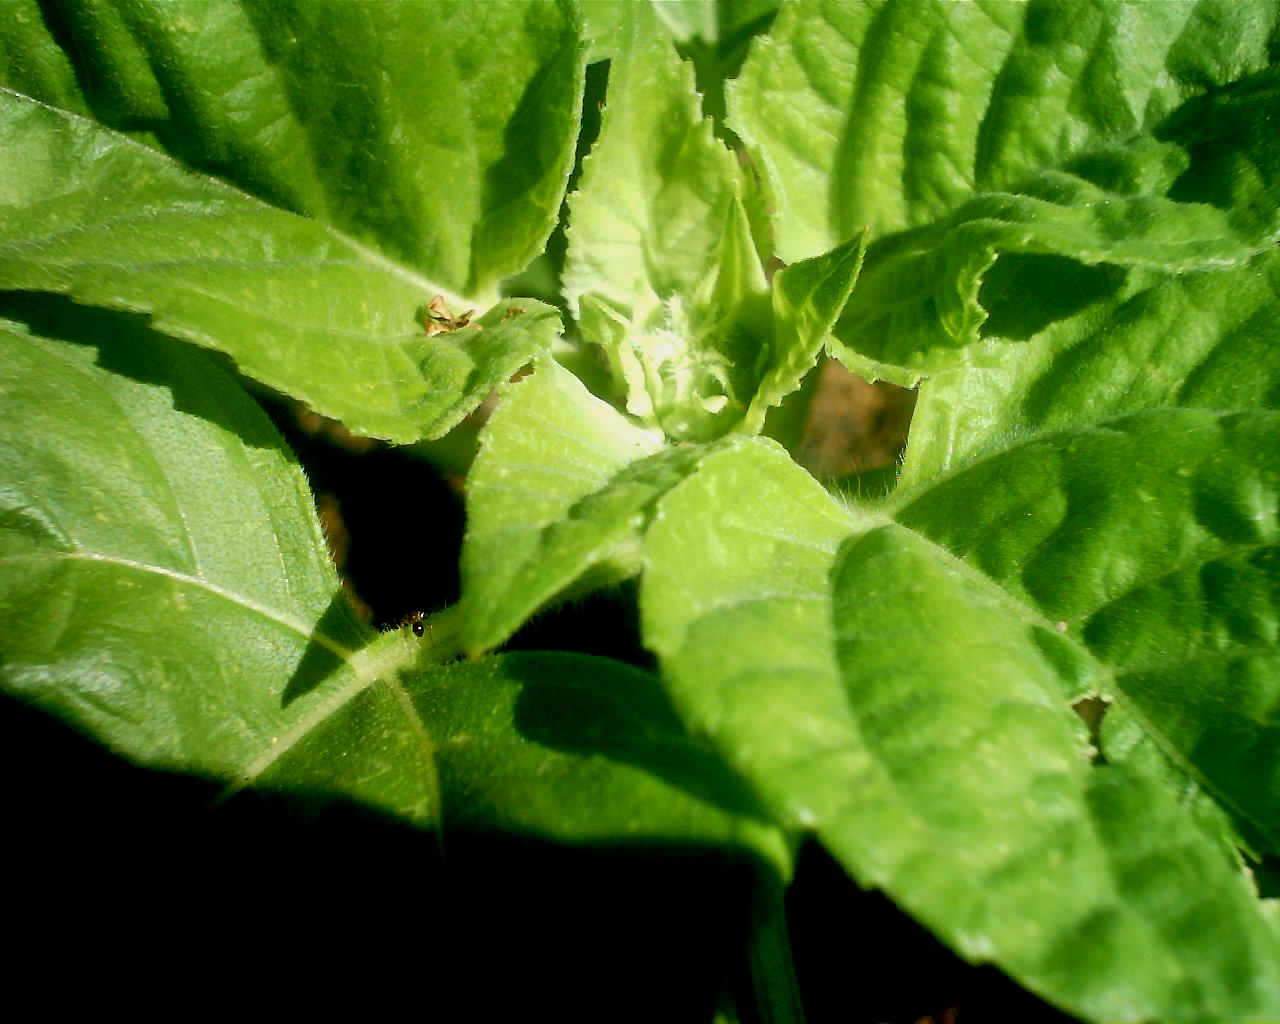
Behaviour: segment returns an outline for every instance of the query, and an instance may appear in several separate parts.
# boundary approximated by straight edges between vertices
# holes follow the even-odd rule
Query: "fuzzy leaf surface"
[[[864,259],[866,240],[865,234],[849,241],[830,252],[804,260],[782,269],[774,276],[772,294],[775,335],[768,360],[762,367],[761,377],[741,426],[744,433],[758,432],[769,409],[776,406],[799,386],[802,379],[816,364],[823,345],[855,286]]]
[[[571,199],[570,254],[565,276],[566,295],[575,314],[582,296],[592,292],[620,307],[642,314],[641,300],[678,293],[691,294],[706,273],[721,236],[726,207],[737,187],[738,175],[732,154],[712,135],[711,124],[699,114],[691,67],[682,62],[646,3],[620,5],[619,53],[612,58],[608,104],[596,145],[585,161],[580,189]]]
[[[447,828],[498,829],[573,841],[643,841],[710,844],[753,853],[785,879],[791,870],[788,846],[750,790],[725,767],[711,747],[687,734],[654,676],[608,659],[574,654],[519,652],[437,667],[409,679],[407,686],[416,706],[443,738],[438,756]]]
[[[978,462],[903,506],[896,519],[917,534],[884,530],[850,542],[835,573],[837,644],[847,688],[864,713],[866,740],[888,769],[883,784],[851,804],[851,817],[825,834],[853,865],[867,855],[875,878],[970,956],[992,955],[1031,988],[1097,1019],[1254,1019],[1274,1014],[1280,994],[1280,954],[1248,882],[1223,843],[1222,809],[1273,844],[1278,794],[1274,765],[1276,730],[1255,708],[1273,692],[1278,662],[1275,630],[1259,640],[1246,624],[1273,622],[1280,599],[1276,565],[1276,420],[1273,413],[1153,412],[1027,443]],[[1143,735],[1179,767],[1161,777],[1081,756],[1085,732],[1063,701],[1087,693],[1105,693],[1140,723]],[[918,801],[915,824],[869,850],[863,837],[884,828],[862,816],[862,802],[878,805],[896,792]],[[1214,796],[1219,820],[1183,803],[1189,785]],[[1223,531],[1244,516],[1255,533]],[[1148,645],[1130,647],[1139,621]],[[1035,905],[1035,928],[1021,914]]]
[[[1111,267],[1087,268],[1072,260],[1034,258],[997,263],[998,279],[989,281],[990,334],[937,367],[922,386],[901,482],[906,486],[944,474],[967,459],[1004,446],[1009,439],[1161,406],[1219,409],[1274,408],[1280,405],[1280,354],[1272,343],[1272,325],[1280,310],[1280,255],[1274,250],[1254,258],[1238,269],[1172,275]]]
[[[0,533],[0,591],[5,619],[3,681],[7,692],[50,712],[144,765],[231,780],[241,777],[308,715],[325,715],[338,691],[363,692],[371,680],[359,678],[351,660],[368,632],[349,615],[325,548],[306,483],[289,450],[250,398],[203,353],[136,329],[121,328],[91,344],[78,344],[31,335],[10,322],[3,331],[3,529]],[[406,772],[397,792],[398,811],[430,821],[434,811],[430,772]],[[402,717],[393,694],[377,687],[365,697],[365,714],[388,725]],[[392,742],[412,761],[423,750],[415,734],[397,721]]]
[[[645,540],[646,569],[642,584],[641,607],[644,637],[659,657],[676,706],[692,730],[709,737],[788,825],[811,826],[822,819],[838,788],[821,780],[839,777],[825,759],[842,757],[856,736],[843,694],[835,683],[826,574],[837,549],[856,521],[771,440],[736,438],[734,444],[707,457],[691,477],[662,498]]]
[[[956,351],[1017,324],[988,322],[993,307],[1012,289],[1026,288],[1038,267],[1051,266],[1057,281],[1070,272],[1083,289],[1056,289],[1027,303],[1045,324],[1066,317],[1097,297],[1106,280],[1096,268],[1182,273],[1239,267],[1272,248],[1280,235],[1280,148],[1268,123],[1280,101],[1280,76],[1268,69],[1220,96],[1190,101],[1159,126],[1155,137],[1145,135],[1023,179],[1012,191],[974,196],[937,224],[884,242],[841,324],[840,337],[869,359],[925,372],[957,363]]]
[[[1216,408],[1274,407],[1280,375],[1269,326],[1277,312],[1277,238],[1280,233],[1280,148],[1267,122],[1280,100],[1280,78],[1267,69],[1216,95],[1190,100],[1162,122],[1156,134],[1077,159],[1068,170],[1041,173],[1023,181],[1021,193],[976,197],[940,226],[884,240],[852,297],[830,348],[855,370],[911,383],[927,375],[916,413],[903,482],[925,479],[1012,437],[1166,404]]]
[[[1234,413],[1182,410],[1148,413],[1026,443],[980,462],[904,506],[897,518],[970,563],[1045,618],[1080,636],[1079,645],[1108,670],[1091,688],[1123,700],[1178,764],[1261,837],[1272,852],[1280,851],[1280,775],[1273,764],[1280,749],[1280,730],[1273,721],[1280,677],[1280,641],[1275,630],[1280,594],[1280,413],[1262,410]]]
[[[586,583],[595,585],[622,580],[638,571],[638,537],[654,497],[692,456],[662,450],[660,439],[636,426],[607,404],[591,395],[576,377],[551,360],[545,360],[526,378],[503,389],[501,401],[484,432],[468,485],[468,526],[462,557],[463,609],[463,649],[474,654],[501,644],[535,611],[592,572]]]
[[[877,2],[852,4],[835,2],[784,5],[767,37],[756,42],[738,80],[729,86],[729,122],[763,170],[775,202],[778,255],[789,261],[821,253],[867,227],[874,238],[941,220],[974,193],[1002,192],[1035,171],[1063,165],[1082,154],[1149,132],[1183,103],[1269,66],[1280,13],[1270,2],[1146,4],[1028,2],[980,4]]]
[[[683,43],[696,39],[709,43],[722,43],[727,40],[732,40],[747,27],[768,18],[779,6],[777,0],[675,0],[675,2],[659,2],[654,4],[655,12],[676,40]]]
[[[227,181],[268,203],[336,228],[474,304],[493,302],[498,279],[519,271],[537,254],[554,226],[574,155],[585,61],[575,12],[568,3],[352,4],[334,0],[290,5],[254,0],[196,4],[92,2],[30,4],[23,0],[0,27],[0,81],[40,101],[88,115],[108,127],[129,132],[187,166]]]
[[[493,308],[465,328],[427,337],[420,320],[438,285],[378,256],[325,225],[262,203],[216,180],[191,173],[169,158],[87,121],[10,93],[0,93],[0,288],[64,294],[80,303],[147,314],[156,330],[230,354],[243,373],[302,400],[362,433],[403,442],[442,435],[478,404],[491,388],[549,345],[560,325],[554,310],[531,300],[513,300]]]

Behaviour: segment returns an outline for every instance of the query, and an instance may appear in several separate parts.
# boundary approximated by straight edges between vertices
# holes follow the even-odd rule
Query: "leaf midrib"
[[[316,632],[299,620],[278,612],[251,597],[200,576],[121,556],[83,550],[66,552],[51,552],[0,558],[0,565],[60,561],[84,561],[115,565],[144,574],[164,577],[205,591],[264,617],[291,630],[324,648],[345,662],[351,663],[358,653],[327,636]]]
[[[353,678],[310,709],[267,745],[218,796],[214,802],[221,803],[251,784],[315,728],[370,687],[380,682],[387,686],[400,709],[423,757],[433,816],[438,818],[441,799],[435,743],[407,693],[386,666],[308,627],[303,623],[245,595],[198,576],[120,556],[83,551],[2,558],[0,565],[57,561],[83,561],[114,565],[133,571],[166,578],[205,591],[285,627],[330,652],[350,667]]]

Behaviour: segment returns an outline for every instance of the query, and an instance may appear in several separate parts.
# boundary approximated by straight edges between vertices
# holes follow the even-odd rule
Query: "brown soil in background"
[[[899,459],[904,448],[917,393],[885,382],[868,383],[833,360],[827,360],[820,369],[819,383],[811,405],[805,431],[795,453],[796,460],[819,480],[829,480],[892,465]]]

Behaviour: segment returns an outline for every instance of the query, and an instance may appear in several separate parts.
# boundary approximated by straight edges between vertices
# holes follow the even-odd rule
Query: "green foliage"
[[[216,780],[227,799],[248,788],[348,800],[437,833],[494,829],[572,843],[681,842],[746,853],[785,885],[798,841],[813,836],[860,886],[882,889],[967,960],[993,963],[1048,1001],[1090,1020],[1257,1020],[1280,1016],[1280,934],[1257,883],[1280,853],[1280,145],[1280,6],[1267,0],[1167,4],[858,2],[763,4],[376,3],[20,3],[0,27],[0,685],[137,763]],[[447,435],[497,389],[469,476],[460,604],[429,617],[426,637],[372,633],[343,598],[298,461],[246,392],[246,380],[278,390],[362,433],[402,443]],[[774,408],[793,418],[823,350],[864,376],[921,388],[897,488],[877,501],[839,499],[791,460]],[[634,579],[652,672],[578,653],[495,652],[544,608]],[[561,308],[498,291],[548,245],[571,179],[588,59],[610,61],[602,125],[568,200]],[[785,1020],[796,1004],[787,974],[756,978],[761,1006]],[[757,973],[782,949],[776,932],[755,937]],[[1100,725],[1076,712],[1084,700],[1104,707]]]

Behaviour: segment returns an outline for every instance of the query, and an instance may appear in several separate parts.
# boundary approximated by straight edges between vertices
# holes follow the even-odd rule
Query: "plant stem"
[[[761,878],[754,890],[746,949],[750,990],[739,1005],[754,1003],[757,1019],[763,1024],[804,1024],[804,1011],[791,953],[783,899],[784,888],[780,880],[768,872],[761,872]]]

